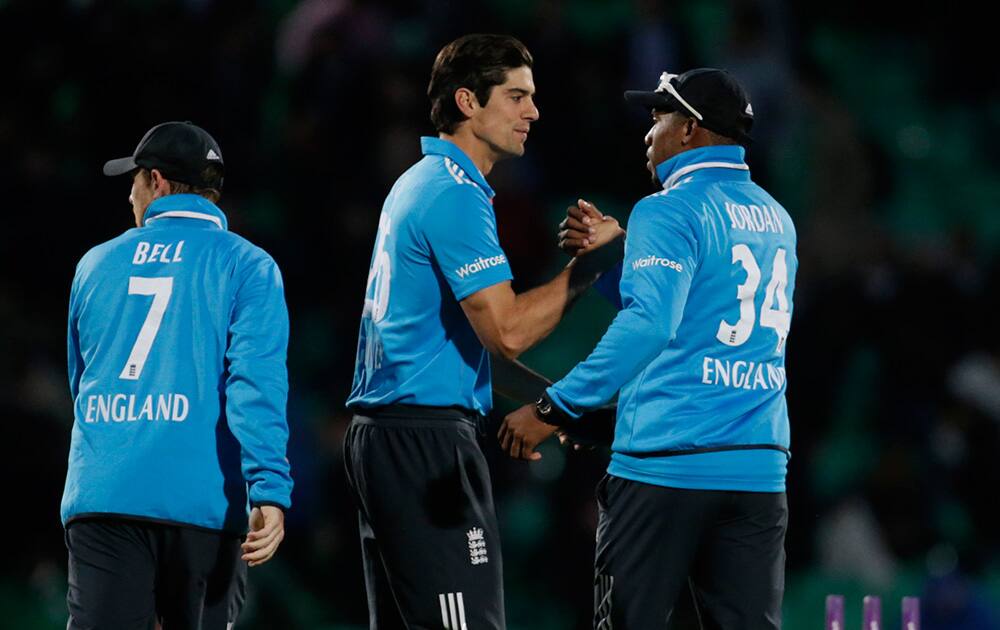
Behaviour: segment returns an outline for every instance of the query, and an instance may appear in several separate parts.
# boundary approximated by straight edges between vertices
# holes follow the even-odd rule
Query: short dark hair
[[[208,164],[202,171],[201,175],[202,179],[208,185],[202,186],[196,186],[188,183],[180,182],[164,177],[170,186],[170,190],[171,194],[193,194],[200,195],[216,204],[221,198],[221,192],[223,181],[223,170],[221,166],[216,164]],[[145,177],[149,178],[149,169],[141,168],[140,170],[144,173]]]
[[[427,92],[431,102],[430,119],[439,133],[453,133],[459,124],[466,119],[455,103],[454,95],[457,90],[464,87],[472,91],[482,106],[487,105],[492,87],[505,83],[507,71],[525,66],[532,68],[533,58],[523,43],[511,36],[492,34],[470,34],[461,37],[446,45],[438,54],[434,63]]]

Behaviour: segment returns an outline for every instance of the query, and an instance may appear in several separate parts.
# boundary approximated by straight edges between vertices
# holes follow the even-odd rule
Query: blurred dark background
[[[825,593],[847,594],[849,623],[859,620],[861,594],[882,594],[889,628],[897,626],[900,595],[922,595],[925,630],[1000,628],[1000,512],[996,511],[1000,409],[1000,344],[996,333],[1000,288],[1000,93],[990,24],[954,3],[803,3],[756,1],[531,0],[372,2],[341,0],[0,0],[0,200],[0,421],[4,429],[0,474],[7,500],[0,584],[0,627],[64,628],[65,554],[58,514],[72,415],[65,370],[65,317],[73,266],[85,250],[130,228],[129,181],[101,176],[103,161],[129,153],[149,126],[167,120],[192,120],[214,134],[226,154],[227,176],[222,203],[234,230],[270,251],[283,269],[292,323],[289,417],[295,492],[286,540],[272,563],[251,571],[250,602],[237,628],[362,628],[367,620],[354,511],[343,479],[341,448],[365,280],[382,200],[393,180],[419,156],[418,135],[431,133],[425,89],[436,50],[466,32],[506,32],[520,37],[534,54],[540,113],[524,158],[497,166],[492,175],[501,237],[522,290],[546,280],[566,261],[555,247],[555,227],[567,205],[582,195],[621,219],[650,186],[644,167],[645,112],[625,108],[624,88],[654,88],[660,72],[709,65],[729,68],[748,86],[757,116],[750,161],[753,177],[785,204],[798,225],[800,266],[788,355],[792,447],[785,626],[794,630],[821,627]],[[540,464],[508,463],[489,441],[505,555],[507,615],[512,629],[589,628],[595,507],[592,496],[607,454],[566,452],[548,443]],[[599,296],[587,295],[553,336],[524,357],[526,363],[555,378],[585,357],[614,314]]]

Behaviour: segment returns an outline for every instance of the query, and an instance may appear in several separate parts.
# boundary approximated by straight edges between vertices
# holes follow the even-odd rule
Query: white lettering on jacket
[[[85,423],[111,422],[118,423],[139,421],[137,420],[182,422],[187,418],[190,408],[189,400],[184,394],[172,393],[141,396],[134,394],[114,393],[116,394],[100,394],[87,396],[84,418]]]
[[[766,232],[783,234],[785,229],[778,211],[772,206],[743,205],[725,202],[725,210],[731,222],[731,229],[753,232]]]
[[[461,279],[486,269],[498,266],[507,263],[506,255],[500,255],[487,258],[479,257],[474,261],[466,264],[456,270],[457,276]]]
[[[655,255],[648,255],[633,261],[632,266],[633,270],[638,270],[644,268],[655,266],[659,266],[673,269],[678,272],[683,272],[683,265],[676,261],[667,258],[659,257]]]
[[[779,389],[784,386],[786,378],[784,367],[779,367],[766,363],[739,360],[735,361],[725,360],[704,356],[702,367],[702,383],[714,386],[750,390],[760,390]]]
[[[162,263],[172,263],[183,262],[181,255],[184,244],[184,239],[174,243],[169,243],[165,244],[140,241],[137,245],[133,258],[132,264],[136,265],[159,262]]]

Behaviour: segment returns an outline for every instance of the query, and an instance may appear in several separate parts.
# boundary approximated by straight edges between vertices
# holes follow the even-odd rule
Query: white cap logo
[[[221,159],[218,154],[213,150],[215,149],[210,149],[206,155],[206,159],[211,160],[219,160]]]
[[[752,107],[750,103],[748,103],[746,107],[745,112],[747,115],[753,116],[754,114]]]

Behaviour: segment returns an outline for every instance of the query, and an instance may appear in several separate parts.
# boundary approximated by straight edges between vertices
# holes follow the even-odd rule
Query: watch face
[[[552,405],[548,401],[542,400],[537,405],[538,410],[540,414],[544,415],[548,415],[552,409]]]

